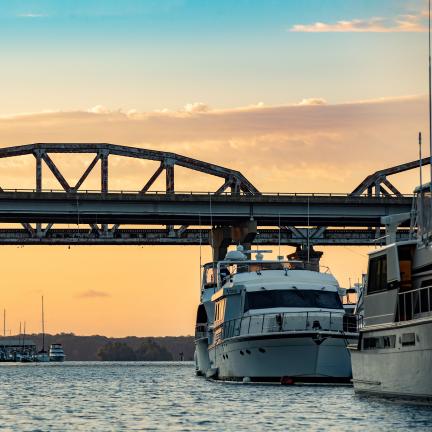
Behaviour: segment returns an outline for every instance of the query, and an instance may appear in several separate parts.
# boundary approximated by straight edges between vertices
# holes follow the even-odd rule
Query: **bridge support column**
[[[211,229],[210,238],[210,243],[212,247],[213,257],[213,261],[219,261],[224,259],[227,253],[228,248],[232,241],[231,234],[231,227],[215,227]]]
[[[309,252],[307,245],[299,245],[294,253],[288,255],[288,259],[295,260],[304,261],[306,270],[319,271],[320,260],[324,252],[314,250],[313,246],[309,246]]]
[[[35,156],[36,158],[36,190],[37,192],[41,192],[42,190],[42,159],[39,151]]]
[[[253,220],[249,220],[237,225],[232,227],[232,238],[235,243],[242,245],[245,250],[250,250],[253,242],[257,234],[257,222]],[[250,254],[247,254],[248,258],[250,258]]]
[[[36,164],[36,192],[41,192],[42,190],[42,159],[40,150],[35,152]],[[40,237],[42,236],[41,231],[41,223],[36,223],[36,228],[37,236]]]
[[[167,163],[165,167],[166,173],[166,190],[167,194],[170,193],[174,193],[175,188],[174,183],[174,165],[171,163]]]
[[[102,153],[101,158],[101,192],[105,193],[108,192],[108,153],[104,152],[106,153]]]

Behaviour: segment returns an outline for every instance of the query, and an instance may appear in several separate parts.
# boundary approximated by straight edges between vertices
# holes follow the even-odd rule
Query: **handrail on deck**
[[[414,319],[415,315],[432,313],[432,286],[427,286],[398,293],[398,301],[396,315],[396,321],[406,321]]]
[[[242,335],[257,334],[262,334],[276,332],[306,331],[309,330],[314,331],[318,330],[327,331],[335,331],[343,333],[357,333],[361,326],[363,317],[358,315],[345,314],[340,312],[317,311],[301,312],[268,313],[264,314],[252,315],[226,321],[214,328],[215,338],[225,339]]]

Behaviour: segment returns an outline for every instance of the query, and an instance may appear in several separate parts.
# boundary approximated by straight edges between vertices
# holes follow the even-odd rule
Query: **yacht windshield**
[[[426,235],[430,236],[432,233],[432,204],[431,193],[429,189],[422,189],[417,195],[417,209],[419,213],[419,216],[417,221],[418,225],[418,234],[420,238]]]
[[[286,307],[307,308],[343,309],[343,307],[339,296],[337,292],[322,291],[314,290],[272,290],[264,291],[250,292],[246,292],[244,310],[245,312],[251,309],[284,308]]]

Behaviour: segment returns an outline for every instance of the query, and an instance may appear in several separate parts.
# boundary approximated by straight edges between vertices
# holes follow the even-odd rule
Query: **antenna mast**
[[[429,0],[428,5],[428,41],[429,63],[428,77],[429,79],[429,130],[430,164],[430,190],[432,193],[432,84],[431,61],[431,0]]]
[[[421,198],[418,202],[418,218],[417,222],[421,227],[423,223],[423,191],[422,186],[423,188],[422,171],[422,134],[420,131],[418,136],[419,152],[419,176],[421,192]]]
[[[420,131],[418,136],[419,152],[419,174],[420,186],[421,188],[423,184],[422,175],[422,134]]]

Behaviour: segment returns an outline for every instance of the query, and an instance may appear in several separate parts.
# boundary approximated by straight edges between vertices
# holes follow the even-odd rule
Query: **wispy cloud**
[[[103,298],[108,297],[111,295],[109,293],[102,291],[95,290],[91,289],[79,293],[76,297],[79,298]]]
[[[319,22],[308,24],[297,24],[288,29],[292,32],[306,32],[313,33],[336,32],[355,32],[359,33],[363,32],[380,33],[405,32],[421,32],[428,31],[424,21],[426,13],[422,12],[418,14],[410,14],[400,15],[395,18],[374,17],[367,19],[361,19],[341,20],[333,23]]]
[[[49,16],[46,14],[41,13],[37,13],[27,12],[29,13],[24,13],[16,15],[20,18],[43,18]]]

